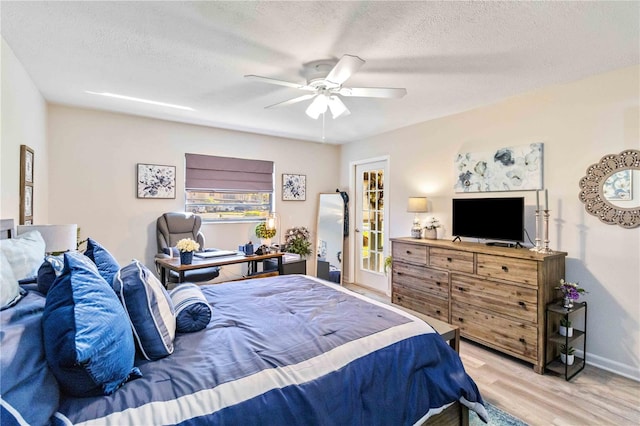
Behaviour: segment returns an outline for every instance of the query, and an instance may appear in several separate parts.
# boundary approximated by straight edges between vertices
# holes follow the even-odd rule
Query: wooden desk
[[[282,258],[285,253],[271,253],[269,254],[244,256],[246,255],[236,255],[207,259],[199,258],[194,255],[192,264],[186,265],[181,264],[179,257],[160,259],[155,260],[161,272],[161,282],[166,288],[168,284],[169,271],[176,271],[179,275],[179,283],[184,282],[184,275],[185,271],[213,267],[219,267],[234,264],[256,262],[274,258],[278,260],[278,274],[283,274],[283,267]],[[260,276],[259,272],[253,276]]]

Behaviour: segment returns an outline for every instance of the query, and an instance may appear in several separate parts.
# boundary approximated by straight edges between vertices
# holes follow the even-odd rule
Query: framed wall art
[[[176,167],[167,165],[141,164],[140,162],[137,166],[137,198],[143,198],[166,199],[176,199]]]
[[[306,175],[294,174],[282,174],[282,200],[287,201],[306,201]]]
[[[25,145],[20,145],[20,211],[19,220],[21,225],[29,225],[33,224],[33,197],[34,193],[33,189],[34,183],[34,150]]]
[[[543,143],[533,143],[528,145],[501,148],[490,152],[475,152],[458,154],[455,163],[456,182],[454,187],[456,192],[482,192],[505,191],[537,190],[542,189],[543,173]]]

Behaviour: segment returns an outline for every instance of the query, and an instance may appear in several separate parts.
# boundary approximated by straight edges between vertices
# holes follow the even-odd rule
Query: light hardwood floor
[[[475,381],[484,399],[488,402],[517,417],[532,426],[545,426],[550,425],[565,426],[569,425],[582,426],[610,425],[623,426],[640,425],[640,383],[588,365],[584,370],[568,382],[561,377],[551,374],[539,375],[533,371],[532,365],[463,339],[460,348],[460,355],[467,372]],[[353,285],[344,285],[348,288],[378,300],[388,302],[388,297]]]

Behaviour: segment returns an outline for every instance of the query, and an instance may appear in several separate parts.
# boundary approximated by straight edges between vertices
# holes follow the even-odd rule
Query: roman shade
[[[272,192],[274,187],[273,180],[273,161],[245,159],[194,154],[186,153],[186,190],[197,191],[229,191],[240,192],[244,191],[251,192]]]

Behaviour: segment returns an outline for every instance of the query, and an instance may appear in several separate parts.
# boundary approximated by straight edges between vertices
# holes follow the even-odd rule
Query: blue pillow
[[[176,323],[173,303],[169,295],[160,282],[149,269],[136,260],[119,270],[114,279],[113,287],[129,317],[135,338],[144,358],[151,360],[156,360],[170,355],[174,350],[173,342],[175,337]]]
[[[204,329],[210,322],[212,315],[212,309],[198,285],[191,283],[179,284],[173,291],[169,292],[175,308],[176,318],[176,331],[180,333],[186,333],[198,331]]]
[[[62,390],[70,395],[80,397],[106,395],[111,394],[129,380],[141,376],[140,371],[134,367],[135,347],[130,325],[124,320],[126,313],[109,284],[101,277],[95,265],[85,256],[78,252],[66,252],[64,256],[64,268],[62,274],[54,282],[47,295],[42,321],[46,358],[51,370],[57,379]]]
[[[120,266],[116,260],[107,249],[102,246],[94,240],[88,237],[87,242],[87,248],[84,254],[92,260],[96,265],[100,274],[111,287],[113,284],[113,278],[120,268]]]
[[[37,279],[37,290],[44,295],[46,295],[54,281],[57,277],[61,275],[64,268],[64,255],[49,255],[45,257],[44,261],[38,270]]]
[[[60,401],[60,391],[58,383],[48,366],[43,343],[42,316],[45,304],[45,298],[35,292],[29,292],[19,304],[0,313],[0,367],[1,374],[0,389],[1,400],[0,421],[1,425],[43,425],[51,423]]]
[[[180,252],[177,247],[166,247],[164,248],[163,249],[163,253],[171,257],[180,257]]]

